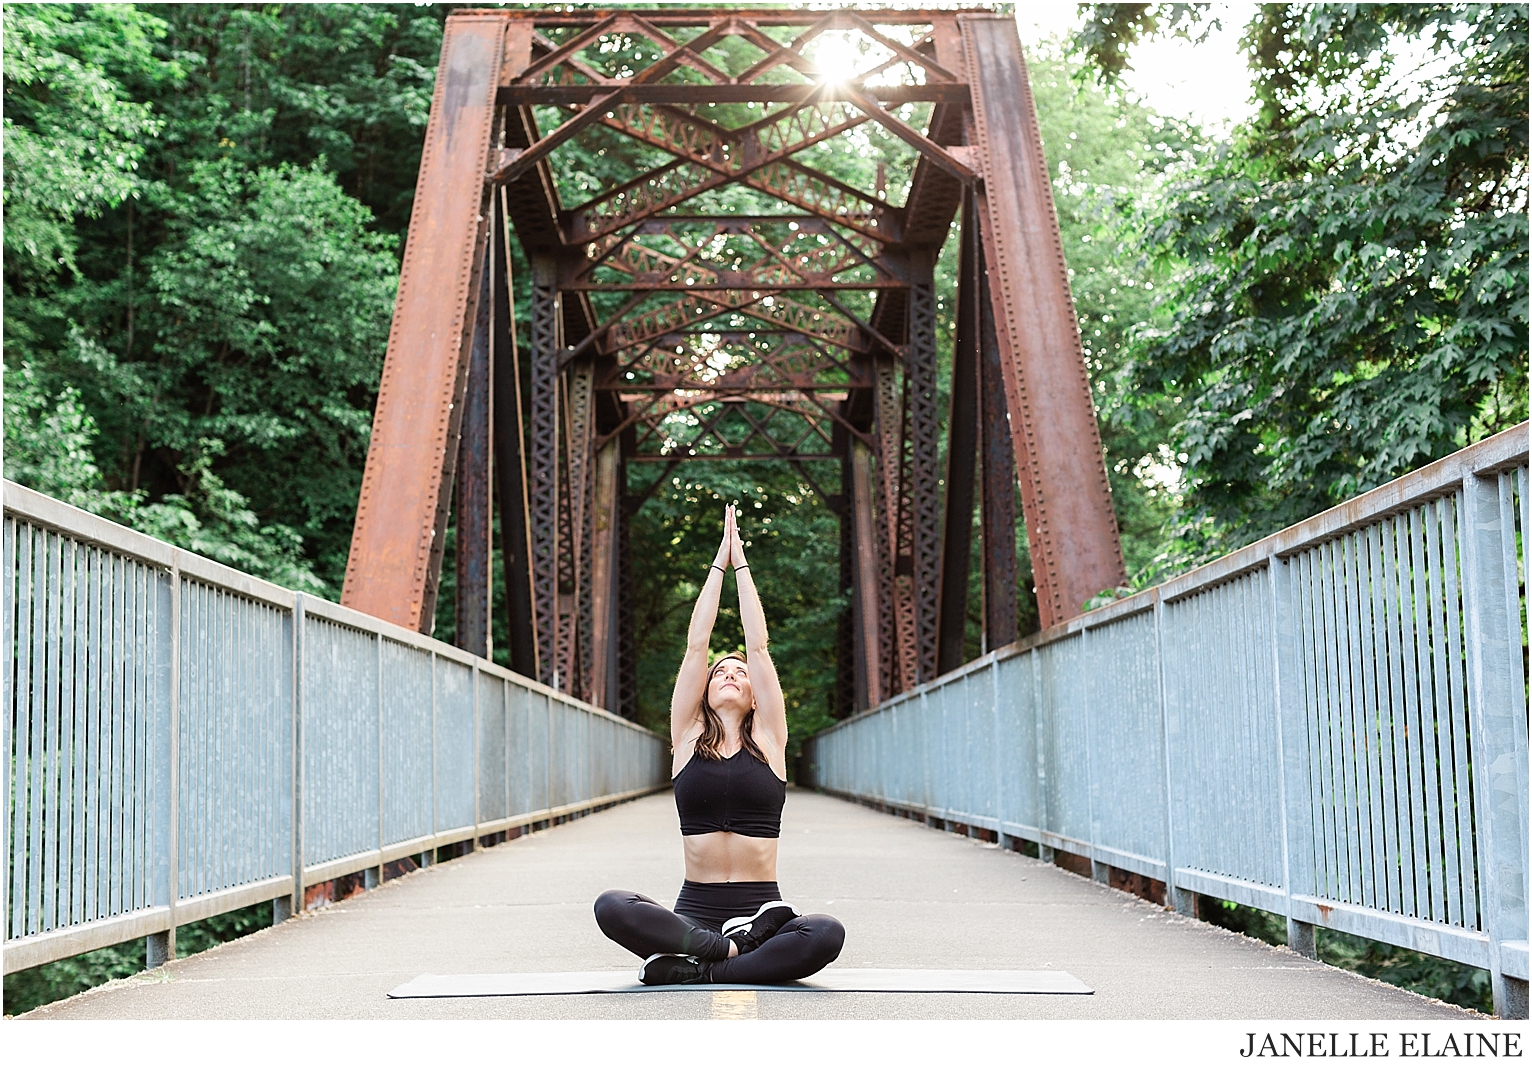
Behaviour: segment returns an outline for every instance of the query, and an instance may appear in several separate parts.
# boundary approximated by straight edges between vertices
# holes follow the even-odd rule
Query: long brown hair
[[[701,703],[703,730],[694,747],[694,753],[703,758],[717,761],[723,758],[720,749],[725,740],[725,732],[719,713],[709,704],[708,693],[712,678],[722,663],[732,658],[748,665],[744,657],[736,653],[725,653],[717,658],[709,669]],[[743,748],[763,763],[768,760],[753,739],[752,732],[755,710],[753,706],[747,713],[741,725]]]

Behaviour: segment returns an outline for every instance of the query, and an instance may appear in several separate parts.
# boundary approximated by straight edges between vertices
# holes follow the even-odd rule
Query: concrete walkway
[[[1176,914],[1035,860],[821,795],[791,790],[784,816],[779,883],[801,911],[834,913],[849,930],[839,965],[858,968],[1063,969],[1095,988],[1094,996],[697,992],[478,999],[389,1001],[385,992],[423,972],[447,974],[636,968],[637,960],[601,936],[592,919],[591,903],[604,888],[629,887],[671,904],[683,875],[674,802],[666,792],[394,880],[370,892],[204,953],[35,1011],[26,1017],[82,1019],[465,1018],[626,1019],[786,1018],[1325,1019],[1478,1019],[1478,1015],[1353,975]]]

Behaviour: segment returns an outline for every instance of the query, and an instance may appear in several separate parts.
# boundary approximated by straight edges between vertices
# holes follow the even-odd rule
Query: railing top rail
[[[1389,515],[1452,493],[1468,474],[1487,475],[1528,463],[1530,423],[1524,422],[1397,479],[1171,579],[994,650],[962,666],[826,728],[816,735],[824,735],[1011,657],[1154,608],[1157,603],[1180,599],[1265,566],[1270,558],[1292,555]]]
[[[376,635],[466,666],[477,666],[480,672],[510,681],[569,706],[611,719],[616,722],[650,736],[656,735],[651,731],[609,711],[573,697],[472,653],[423,634],[336,603],[305,595],[302,602],[305,614]]]
[[[1529,422],[1522,423],[1293,525],[1159,585],[1163,599],[1175,599],[1258,566],[1265,558],[1288,556],[1371,523],[1379,519],[1454,492],[1468,474],[1487,475],[1528,462],[1529,447]]]
[[[3,480],[3,508],[5,513],[168,571],[175,569],[183,576],[293,612],[301,598],[305,613],[438,655],[541,693],[566,705],[600,715],[652,737],[652,732],[611,712],[572,697],[457,647],[355,610],[313,596],[301,594],[247,574],[7,480]]]
[[[229,590],[243,596],[289,610],[294,609],[297,593],[242,572],[22,486],[7,479],[3,481],[4,512],[165,570],[176,569],[184,576]]]

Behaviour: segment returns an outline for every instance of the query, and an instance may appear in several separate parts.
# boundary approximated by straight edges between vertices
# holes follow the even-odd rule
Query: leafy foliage
[[[1319,960],[1438,1000],[1492,1015],[1493,1003],[1488,971],[1353,935],[1322,929],[1316,930]],[[1280,915],[1208,896],[1198,896],[1198,916],[1204,920],[1269,944],[1287,945],[1286,920]]]
[[[6,410],[7,472],[41,489],[264,577],[338,596],[394,293],[399,237],[407,223],[444,11],[329,5],[247,8],[189,5],[160,8],[161,19],[129,6],[7,6],[5,360],[13,385],[21,378],[25,412]],[[50,465],[43,457],[58,451],[42,426],[63,419],[84,462]],[[54,157],[80,161],[78,167],[42,165]]]
[[[78,214],[94,218],[136,192],[140,184],[137,171],[147,141],[163,128],[149,103],[131,100],[118,77],[128,75],[157,82],[175,77],[177,68],[152,57],[152,40],[164,35],[165,23],[130,6],[105,5],[88,9],[76,20],[68,7],[47,5],[7,5],[4,9],[5,152],[4,237],[8,273],[40,284],[62,270],[74,271],[77,242],[72,222]]]
[[[1180,406],[1171,446],[1186,457],[1187,498],[1180,546],[1182,563],[1207,557],[1308,516],[1527,417],[1527,13],[1520,5],[1295,5],[1260,8],[1243,38],[1257,76],[1258,118],[1178,173],[1158,197],[1140,206],[1125,232],[1164,279],[1148,324],[1135,335],[1125,375],[1141,403]],[[1105,25],[1122,41],[1154,28],[1146,5],[1096,5],[1097,18],[1083,45],[1100,57]],[[1115,59],[1101,68],[1109,80],[1120,68]]]

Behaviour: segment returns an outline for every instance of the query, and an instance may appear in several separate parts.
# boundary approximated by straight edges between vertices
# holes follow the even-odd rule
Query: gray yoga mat
[[[711,984],[648,986],[637,983],[634,970],[610,971],[449,975],[424,974],[388,992],[389,999],[613,993],[741,990],[783,992],[997,993],[1002,994],[1092,994],[1094,990],[1064,971],[868,969],[835,969],[824,970],[805,980],[783,985]]]

